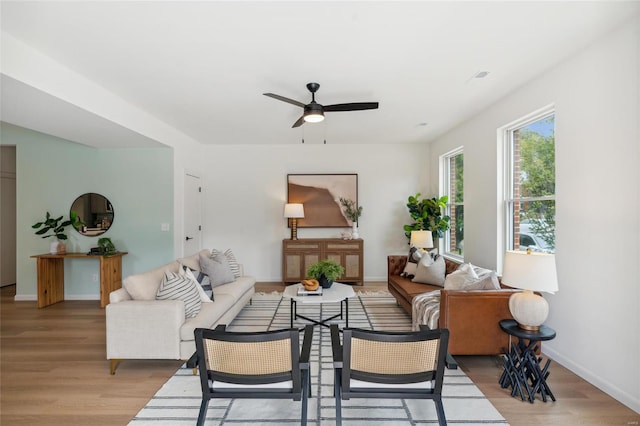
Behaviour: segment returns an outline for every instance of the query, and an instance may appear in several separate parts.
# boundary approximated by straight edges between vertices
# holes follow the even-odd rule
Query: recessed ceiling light
[[[489,71],[481,71],[477,73],[472,77],[478,79],[485,78],[489,73]]]
[[[421,122],[417,124],[417,126],[422,127],[424,127],[428,125],[428,123],[426,122]]]

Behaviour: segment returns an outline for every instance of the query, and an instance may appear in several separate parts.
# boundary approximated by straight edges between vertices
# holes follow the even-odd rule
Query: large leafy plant
[[[70,219],[62,222],[63,216],[53,218],[47,210],[44,221],[38,222],[31,227],[39,230],[34,233],[43,237],[41,238],[46,238],[55,236],[58,240],[66,240],[68,238],[64,231],[67,226],[71,225],[75,227],[83,225],[76,212],[70,212]]]
[[[414,222],[404,226],[405,235],[410,239],[411,231],[418,230],[431,230],[434,239],[443,237],[445,232],[450,228],[450,217],[444,214],[448,200],[448,196],[443,196],[439,198],[434,197],[420,200],[421,193],[418,193],[414,196],[409,196],[407,206],[410,215]]]

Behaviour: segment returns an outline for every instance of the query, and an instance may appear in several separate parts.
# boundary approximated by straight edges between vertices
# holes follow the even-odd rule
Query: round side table
[[[513,396],[519,394],[522,400],[527,400],[533,403],[538,392],[545,403],[550,396],[552,402],[556,400],[546,380],[550,374],[548,370],[551,360],[547,359],[543,368],[542,365],[543,358],[537,355],[539,341],[551,340],[556,337],[556,332],[549,327],[542,325],[539,330],[533,331],[520,328],[515,320],[506,319],[499,322],[500,328],[509,335],[518,338],[517,344],[511,342],[511,348],[505,351],[503,358],[504,369],[499,382],[503,388],[511,387]]]

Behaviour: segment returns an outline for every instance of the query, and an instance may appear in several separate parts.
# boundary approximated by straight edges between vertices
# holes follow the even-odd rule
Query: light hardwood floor
[[[105,317],[98,301],[67,301],[39,310],[34,302],[14,302],[15,287],[2,287],[0,311],[1,328],[0,349],[0,425],[125,425],[180,366],[180,361],[126,361],[120,364],[114,376],[109,375],[109,367],[105,357]],[[497,383],[502,368],[498,357],[474,356],[470,357],[456,357],[462,368],[491,401],[511,425],[638,425],[640,416],[556,363],[552,363],[549,383],[557,399],[555,403],[543,403],[537,399],[534,405],[511,397]],[[279,284],[258,284],[257,290],[268,292],[283,289]]]

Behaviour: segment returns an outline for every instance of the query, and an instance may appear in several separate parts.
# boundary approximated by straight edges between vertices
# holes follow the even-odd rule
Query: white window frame
[[[464,153],[464,147],[461,146],[440,156],[439,160],[440,170],[440,193],[449,197],[444,214],[451,217],[451,204],[464,207],[464,202],[453,202],[451,195],[450,162],[452,158]],[[452,227],[445,233],[442,254],[450,258],[461,261],[464,260],[464,255],[449,251],[450,247]],[[464,199],[464,187],[463,189],[463,201]]]
[[[556,200],[556,195],[540,197],[521,197],[516,200],[513,195],[514,193],[514,178],[513,173],[514,169],[513,136],[513,132],[528,125],[548,117],[556,114],[554,103],[544,107],[506,125],[498,129],[498,135],[503,155],[503,165],[502,176],[498,176],[502,179],[502,197],[503,202],[501,226],[502,233],[500,233],[498,243],[499,250],[498,263],[498,270],[502,271],[502,264],[505,250],[514,250],[513,231],[513,213],[514,209],[511,207],[516,201],[521,202],[551,200]]]

